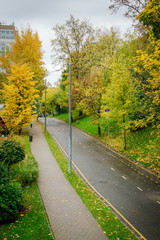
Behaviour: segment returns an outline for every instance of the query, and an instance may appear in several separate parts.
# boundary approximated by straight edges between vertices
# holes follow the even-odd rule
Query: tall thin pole
[[[68,166],[68,170],[69,174],[71,173],[72,157],[72,132],[71,117],[71,54],[70,52],[70,56],[69,69],[69,155]]]
[[[110,136],[109,123],[109,117],[107,118],[108,124],[108,145],[110,142]]]
[[[46,77],[45,79],[45,133],[46,131]]]

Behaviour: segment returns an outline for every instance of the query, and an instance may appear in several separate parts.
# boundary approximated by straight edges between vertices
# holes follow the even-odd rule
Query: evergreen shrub
[[[6,166],[0,162],[0,184],[8,182],[8,170]]]
[[[18,162],[22,161],[25,157],[25,152],[23,148],[20,144],[20,143],[10,140],[4,140],[1,145],[0,148],[0,157],[1,161],[5,163],[9,166]]]
[[[16,220],[22,208],[22,189],[19,182],[14,181],[10,180],[6,183],[1,182],[0,187],[0,223],[12,222]]]

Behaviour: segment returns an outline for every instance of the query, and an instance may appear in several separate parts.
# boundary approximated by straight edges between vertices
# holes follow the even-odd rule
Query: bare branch
[[[144,8],[145,8],[149,0],[109,0],[114,3],[108,7],[110,8],[108,9],[112,10],[112,13],[116,13],[120,8],[124,7],[124,9],[126,9],[124,13],[125,16],[133,19],[134,21],[136,17]]]

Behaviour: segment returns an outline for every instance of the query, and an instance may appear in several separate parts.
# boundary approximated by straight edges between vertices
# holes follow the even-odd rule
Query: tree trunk
[[[81,117],[83,113],[80,109],[79,112],[79,117]]]
[[[124,150],[128,149],[127,148],[126,139],[126,129],[124,127]]]
[[[101,136],[101,132],[100,121],[100,107],[99,105],[98,116],[98,136]]]
[[[101,136],[101,129],[99,123],[98,126],[98,136]]]
[[[124,129],[124,150],[128,149],[127,148],[126,139],[126,134],[125,121],[125,115],[123,115],[123,121],[124,127],[123,125]]]
[[[20,130],[19,128],[19,135],[21,135],[22,131],[22,127]]]

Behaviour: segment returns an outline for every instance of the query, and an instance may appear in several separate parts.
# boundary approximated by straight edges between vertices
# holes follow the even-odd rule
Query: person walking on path
[[[38,183],[41,194],[55,237],[56,240],[108,240],[107,236],[103,232],[103,231],[95,219],[84,204],[78,195],[64,176],[51,152],[47,143],[38,124],[37,125],[36,121],[32,129],[32,135],[34,136],[34,140],[31,144],[31,149],[33,154],[35,158],[38,163],[39,169],[39,176]]]

